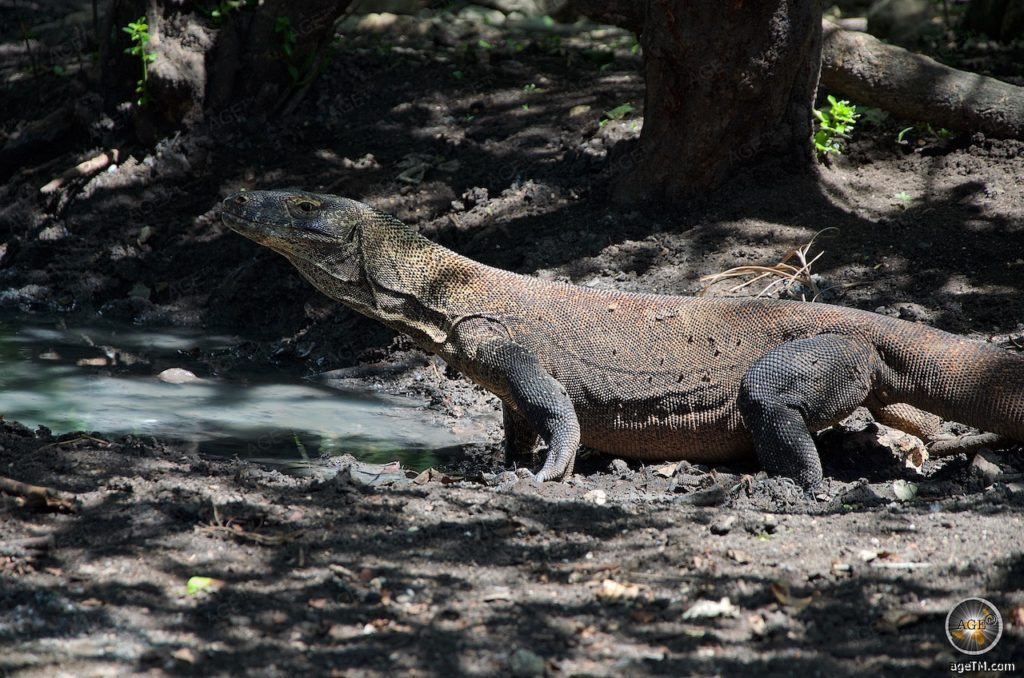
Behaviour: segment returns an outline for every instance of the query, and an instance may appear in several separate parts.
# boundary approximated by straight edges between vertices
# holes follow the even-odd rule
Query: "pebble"
[[[710,531],[716,535],[725,535],[729,533],[735,524],[737,519],[734,515],[727,515],[719,518],[710,525]]]
[[[509,656],[509,666],[511,675],[520,678],[531,678],[537,676],[543,676],[545,671],[545,663],[544,659],[535,653],[525,648],[518,648]]]
[[[979,453],[975,457],[971,464],[971,471],[990,481],[995,481],[1004,473],[999,465],[995,463],[983,453]]]

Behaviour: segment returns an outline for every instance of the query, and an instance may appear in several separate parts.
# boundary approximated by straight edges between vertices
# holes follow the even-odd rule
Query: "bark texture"
[[[210,110],[219,110],[242,101],[265,110],[280,104],[287,92],[301,88],[314,74],[321,62],[324,45],[331,39],[334,20],[345,11],[349,0],[265,0],[256,7],[241,7],[216,20],[205,11],[211,3],[165,0],[114,0],[105,15],[101,35],[102,85],[108,107],[137,98],[134,89],[141,75],[141,59],[123,52],[131,43],[121,28],[144,15],[149,25],[150,40],[146,49],[157,56],[150,65],[147,85],[149,104],[136,110],[136,128],[172,128],[198,120]]]
[[[823,27],[824,36],[821,75],[821,85],[830,91],[839,93],[858,104],[876,106],[908,120],[925,122],[959,131],[980,131],[989,136],[1005,138],[1024,138],[1024,89],[992,78],[947,67],[925,56],[886,44],[867,34],[846,31],[826,21]]]
[[[684,200],[712,190],[740,166],[782,157],[792,168],[805,169],[812,165],[811,134],[811,108],[818,76],[821,31],[820,10],[814,0],[777,0],[754,3],[705,3],[682,0],[650,0],[644,4],[641,43],[644,49],[646,84],[644,123],[637,151],[615,195],[622,202],[641,202],[649,199]]]

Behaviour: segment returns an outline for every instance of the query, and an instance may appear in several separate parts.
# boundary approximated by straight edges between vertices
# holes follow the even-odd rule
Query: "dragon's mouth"
[[[226,201],[220,214],[222,222],[233,231],[257,243],[282,253],[287,251],[288,239],[282,236],[282,226],[265,220],[253,218],[248,209],[241,212]]]

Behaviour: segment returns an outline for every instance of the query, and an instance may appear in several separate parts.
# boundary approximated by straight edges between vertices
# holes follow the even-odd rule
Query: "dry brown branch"
[[[43,486],[29,484],[6,477],[0,476],[0,491],[21,498],[26,506],[34,508],[42,508],[56,510],[77,511],[79,503],[75,495],[56,490]]]
[[[73,438],[49,443],[39,448],[38,452],[46,451],[57,448],[73,445],[85,441],[89,441],[101,446],[108,446],[112,443],[109,441],[86,434],[80,434]]]
[[[116,148],[99,154],[85,161],[66,171],[59,177],[53,179],[41,188],[40,193],[49,194],[56,191],[67,182],[76,179],[90,176],[117,162],[119,157],[119,152]]]

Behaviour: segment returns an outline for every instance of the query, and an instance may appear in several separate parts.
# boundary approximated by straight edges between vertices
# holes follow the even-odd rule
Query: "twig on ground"
[[[780,288],[800,284],[813,291],[812,302],[822,294],[811,274],[811,267],[825,252],[821,252],[808,260],[809,251],[818,238],[831,231],[839,232],[837,228],[830,227],[817,232],[805,245],[789,250],[780,261],[773,266],[746,265],[732,268],[722,272],[700,278],[706,285],[702,293],[711,285],[721,280],[755,274],[755,277],[731,288],[729,292],[735,292],[764,278],[772,276],[777,277],[758,293],[757,297],[768,296]],[[795,258],[798,265],[788,263]]]
[[[226,534],[265,545],[281,545],[295,540],[303,536],[303,530],[296,530],[269,535],[245,530],[241,524],[230,518],[226,520],[222,519],[217,504],[211,501],[213,512],[213,519],[210,524],[196,526],[196,531],[207,534]]]
[[[75,495],[56,490],[43,486],[29,484],[6,477],[0,476],[0,491],[22,498],[25,505],[34,508],[42,508],[68,511],[72,512],[77,511],[79,503]]]
[[[54,448],[62,447],[76,444],[83,441],[89,441],[101,446],[109,446],[112,442],[86,434],[81,434],[75,437],[65,440],[54,442],[40,447],[37,451],[45,451]]]
[[[44,194],[52,193],[62,187],[66,182],[79,178],[87,177],[100,171],[117,162],[119,158],[119,149],[114,149],[99,154],[85,161],[66,171],[40,188],[40,192]]]

